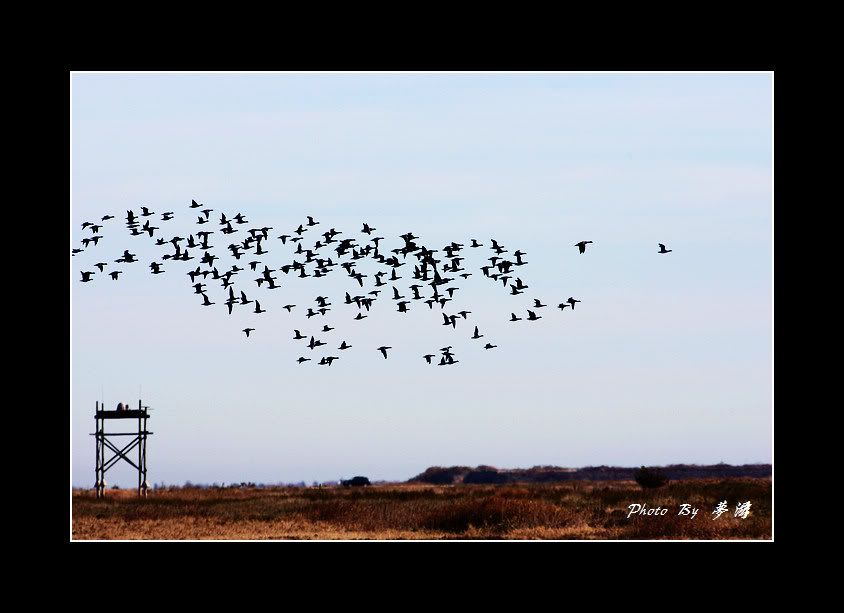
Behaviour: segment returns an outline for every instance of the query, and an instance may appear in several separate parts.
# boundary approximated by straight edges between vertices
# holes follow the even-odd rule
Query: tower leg
[[[143,451],[143,443],[142,420],[139,416],[138,421],[138,435],[139,439],[138,450],[138,493],[139,497],[143,495],[142,490],[142,473],[143,461],[142,457]],[[139,409],[140,407],[140,399],[139,401]]]
[[[143,434],[142,443],[143,447],[142,454],[142,485],[144,498],[148,495],[147,468],[147,419],[146,416],[143,420]]]
[[[97,407],[97,413],[95,413],[95,450],[96,454],[95,465],[95,492],[98,499],[102,497],[101,482],[102,484],[101,473],[102,464],[101,460],[102,452],[101,429],[100,425],[101,421],[97,414],[99,411],[99,407]]]

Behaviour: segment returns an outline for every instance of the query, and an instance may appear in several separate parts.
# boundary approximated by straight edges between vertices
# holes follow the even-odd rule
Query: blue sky
[[[72,483],[86,487],[93,484],[93,418],[94,400],[143,402],[153,407],[149,454],[150,482],[310,481],[362,475],[375,479],[406,479],[432,465],[564,466],[771,461],[772,265],[772,75],[766,74],[76,74],[72,78],[72,243],[80,247],[82,222],[112,214],[99,244],[71,258],[72,324]],[[464,253],[472,277],[461,282],[452,304],[473,314],[455,330],[441,326],[440,310],[413,303],[403,316],[385,293],[362,323],[351,320],[358,310],[342,305],[343,292],[361,289],[340,270],[322,279],[300,279],[277,272],[282,290],[259,290],[246,270],[236,281],[269,312],[257,316],[247,308],[226,314],[222,289],[208,283],[215,307],[203,308],[184,273],[199,263],[168,263],[148,238],[128,236],[125,213],[148,205],[165,238],[197,231],[191,198],[230,216],[242,211],[253,227],[272,226],[271,237],[290,232],[313,214],[321,232],[333,227],[363,243],[362,222],[375,227],[389,250],[402,245],[399,235],[411,231],[432,248],[476,238],[487,246]],[[517,297],[482,276],[490,238],[527,254],[519,275],[531,288]],[[317,338],[353,344],[332,367],[295,363],[297,356],[323,355],[292,342],[293,330],[317,331],[317,319],[338,329]],[[276,269],[293,258],[291,248],[272,237],[262,261]],[[460,363],[450,367],[427,366],[421,355],[451,344]],[[539,322],[508,322],[510,311],[524,312],[536,297],[547,305]],[[317,295],[329,296],[334,306],[325,318],[306,320],[302,313]],[[115,283],[105,276],[126,248],[140,257]],[[218,232],[210,239],[225,268],[235,262],[224,251],[229,241]],[[102,260],[111,266],[82,285],[79,272]],[[131,469],[109,471],[108,483],[133,484]],[[573,311],[552,308],[570,295],[583,301]],[[151,276],[147,265],[164,261],[165,275]],[[595,241],[582,256],[572,244],[581,240]],[[392,345],[388,361],[374,348]],[[487,339],[500,347],[489,352],[480,348]],[[173,221],[159,221],[162,211],[174,211]],[[475,324],[486,337],[469,340]],[[658,241],[675,251],[657,255]],[[280,307],[289,302],[298,305],[291,315]],[[240,330],[257,328],[248,340]]]

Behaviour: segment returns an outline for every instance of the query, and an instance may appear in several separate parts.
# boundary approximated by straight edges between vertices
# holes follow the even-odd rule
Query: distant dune
[[[591,466],[580,468],[569,468],[554,466],[537,466],[527,469],[501,469],[490,466],[481,465],[474,468],[463,466],[439,467],[430,467],[420,474],[408,480],[408,483],[423,483],[443,485],[456,483],[479,484],[506,483],[551,483],[567,481],[576,481],[633,480],[635,471],[640,467]],[[768,464],[753,464],[737,465],[721,464],[709,465],[677,464],[658,468],[670,479],[674,480],[748,477],[757,478],[772,477],[772,466]]]

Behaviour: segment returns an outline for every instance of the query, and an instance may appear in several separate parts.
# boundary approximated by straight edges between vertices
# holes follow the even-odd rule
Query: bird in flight
[[[92,280],[90,277],[95,274],[93,271],[88,272],[82,271],[81,272],[82,277],[81,282],[89,282]]]
[[[478,326],[475,326],[474,331],[474,335],[470,338],[475,339],[481,338],[484,336],[480,334],[479,333]]]
[[[345,340],[344,340],[339,348],[341,350],[343,350],[351,348],[352,346],[347,344]]]
[[[427,363],[430,364],[432,363],[431,360],[434,356],[435,358],[435,354],[427,354],[422,357],[425,359],[426,359]]]
[[[488,350],[489,349],[495,348],[498,346],[496,345],[492,345],[491,343],[487,343],[484,347],[484,349]]]
[[[379,347],[378,350],[381,351],[385,359],[387,359],[387,349],[391,349],[391,347],[385,346],[381,346],[383,347]]]
[[[567,301],[571,306],[572,310],[574,310],[575,304],[575,303],[582,302],[579,300],[577,300],[572,297],[570,297]]]
[[[541,316],[537,316],[534,311],[528,310],[528,319],[529,321],[533,321],[537,320],[542,317]]]
[[[300,357],[299,357],[297,361],[300,364],[306,361],[310,361],[311,360],[310,358]]]
[[[242,331],[245,332],[247,339],[249,336],[250,332],[256,330],[253,328],[247,328]]]
[[[515,313],[511,313],[511,322],[520,321],[522,318],[516,316]]]
[[[579,253],[584,253],[586,249],[586,245],[594,242],[592,241],[582,241],[580,242],[575,244],[579,249]]]
[[[314,340],[316,339],[312,336],[311,335],[310,341],[308,345],[308,347],[312,350],[316,347],[325,345],[326,343],[319,340]]]
[[[660,243],[658,243],[660,250],[661,251],[657,252],[662,254],[665,253],[669,253],[673,251],[674,250],[667,250],[664,244]]]

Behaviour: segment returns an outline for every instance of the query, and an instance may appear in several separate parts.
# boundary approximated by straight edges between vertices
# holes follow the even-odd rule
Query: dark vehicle
[[[342,480],[341,483],[343,487],[349,487],[351,486],[356,487],[363,486],[367,486],[371,485],[371,484],[368,478],[361,476],[357,476],[349,480]]]
[[[656,488],[661,487],[668,482],[668,478],[662,471],[657,468],[647,468],[643,466],[635,472],[634,477],[637,483],[643,488]]]

